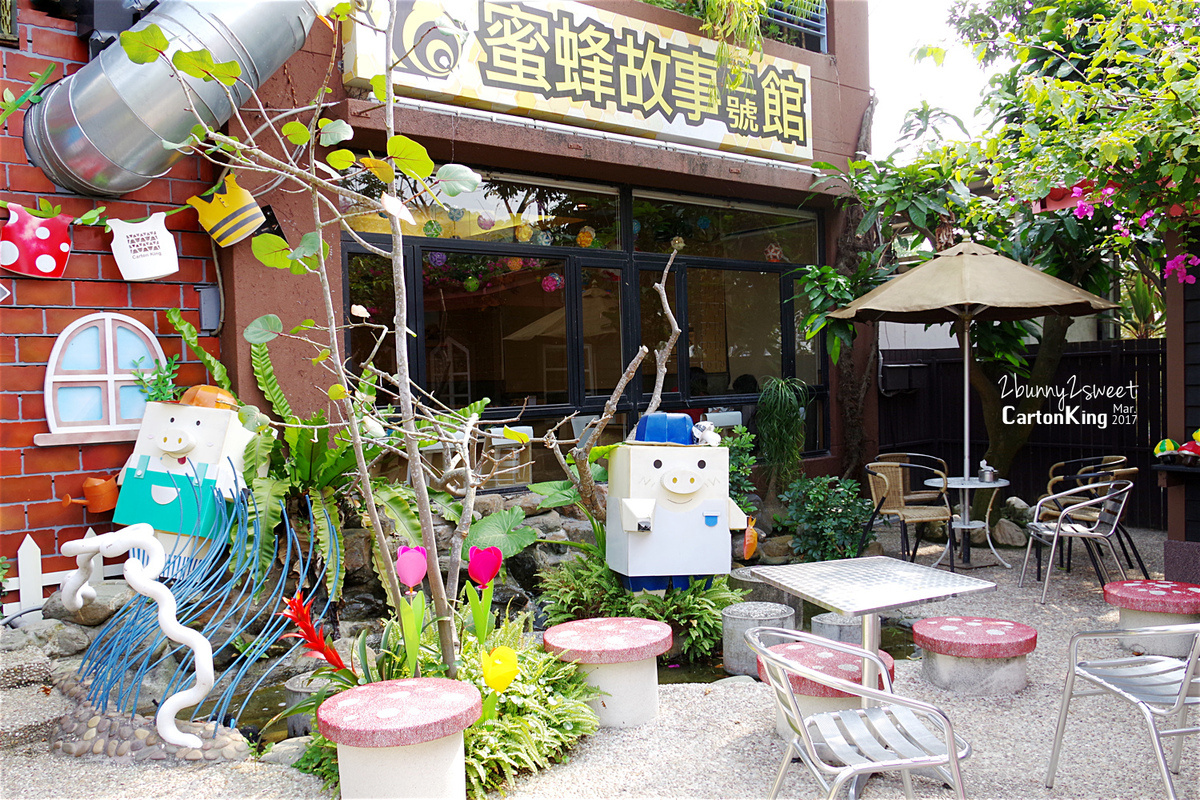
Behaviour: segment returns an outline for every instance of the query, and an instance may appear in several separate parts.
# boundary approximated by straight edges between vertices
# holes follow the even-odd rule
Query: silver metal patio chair
[[[900,771],[907,798],[914,798],[910,770],[931,769],[952,788],[960,800],[966,800],[958,763],[972,754],[970,744],[954,734],[949,717],[936,706],[896,695],[887,669],[877,654],[853,645],[832,641],[809,633],[781,628],[755,627],[744,633],[749,647],[761,658],[778,707],[794,734],[788,744],[770,795],[771,800],[777,797],[794,756],[800,758],[832,800],[847,783],[875,772]],[[807,643],[844,653],[848,658],[872,660],[882,680],[884,689],[868,687],[801,666],[769,649],[776,644]],[[804,717],[793,694],[791,680],[795,676],[875,702],[871,707],[819,713]]]
[[[1127,576],[1112,543],[1133,484],[1129,481],[1117,481],[1089,484],[1085,490],[1078,488],[1043,497],[1034,508],[1033,521],[1027,524],[1029,539],[1018,586],[1022,587],[1031,552],[1036,545],[1039,549],[1038,562],[1040,573],[1040,545],[1050,545],[1046,575],[1040,602],[1045,604],[1055,556],[1061,539],[1080,538],[1087,544],[1105,542],[1112,553],[1123,580]],[[1041,521],[1043,509],[1055,505],[1062,507],[1052,522]],[[1108,582],[1107,572],[1097,550],[1095,561],[1102,584]],[[1090,510],[1096,514],[1091,521],[1080,521]]]
[[[1053,788],[1070,702],[1077,697],[1109,695],[1129,703],[1137,709],[1148,728],[1158,767],[1164,782],[1167,800],[1177,800],[1171,773],[1179,774],[1184,735],[1200,733],[1200,726],[1185,727],[1188,708],[1200,708],[1200,623],[1130,629],[1080,632],[1073,636],[1070,645],[1070,663],[1074,666],[1067,676],[1045,783],[1048,788]],[[1147,655],[1089,661],[1079,659],[1079,647],[1082,642],[1134,635],[1189,633],[1195,637],[1186,659]],[[1168,766],[1162,742],[1163,736],[1174,736],[1172,759]],[[1103,733],[1106,747],[1112,747],[1114,730],[1106,729]],[[1085,688],[1075,689],[1076,680],[1084,684]],[[1172,727],[1158,728],[1158,720]]]

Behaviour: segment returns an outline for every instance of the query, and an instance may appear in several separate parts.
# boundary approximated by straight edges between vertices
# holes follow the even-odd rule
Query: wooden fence
[[[1165,431],[1164,339],[1146,340],[1117,340],[1068,344],[1051,387],[1067,392],[1066,405],[1080,407],[1079,422],[1067,416],[1062,423],[1036,425],[1029,441],[1006,476],[1013,483],[1009,491],[1031,503],[1046,490],[1048,468],[1056,462],[1090,456],[1124,454],[1140,473],[1126,513],[1130,525],[1163,529],[1166,523],[1165,497],[1149,467],[1154,460],[1151,448],[1164,437],[1187,441],[1191,431]],[[962,354],[955,349],[933,350],[890,350],[882,352],[881,396],[879,400],[879,451],[910,451],[929,453],[945,459],[955,474],[962,470]],[[987,436],[977,398],[972,390],[971,415],[971,449],[973,470],[987,448]],[[1131,383],[1138,389],[1134,410],[1123,414],[1119,407],[1131,404],[1116,398],[1087,399],[1085,387],[1128,387]],[[1051,411],[1058,403],[1050,398],[1042,408]],[[1099,413],[1107,415],[1101,428]],[[1008,389],[1015,392],[1011,374]]]
[[[31,536],[26,535],[18,549],[16,563],[16,575],[5,579],[3,583],[3,592],[16,591],[18,600],[3,604],[2,615],[6,617],[27,609],[40,608],[44,601],[44,587],[60,585],[73,570],[62,570],[44,574],[42,570],[42,553],[38,545]],[[122,563],[104,566],[102,557],[98,554],[93,557],[92,583],[99,581],[102,574],[105,578],[122,576],[123,572]],[[22,621],[33,621],[41,619],[40,611],[33,611],[22,616]],[[97,536],[90,527],[83,538],[87,539]]]

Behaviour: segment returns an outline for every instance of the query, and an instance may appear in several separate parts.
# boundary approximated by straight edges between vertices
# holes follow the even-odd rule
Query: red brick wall
[[[80,505],[63,508],[58,499],[67,494],[79,497],[84,477],[113,475],[132,451],[132,443],[40,447],[33,444],[33,435],[48,431],[42,392],[47,360],[56,337],[71,321],[95,311],[115,311],[138,319],[154,333],[167,356],[182,355],[184,345],[166,318],[165,310],[179,306],[190,323],[198,326],[198,297],[193,285],[217,282],[210,237],[198,226],[195,212],[189,208],[167,217],[167,226],[174,234],[180,256],[180,272],[167,278],[144,283],[127,283],[121,278],[110,249],[112,237],[99,226],[72,226],[73,250],[62,280],[25,278],[0,269],[0,283],[13,294],[0,303],[0,554],[14,562],[9,577],[15,574],[16,551],[28,533],[43,551],[42,573],[74,568],[74,561],[56,554],[64,542],[82,537],[89,525],[101,533],[111,529],[111,513],[91,515]],[[27,159],[21,139],[23,113],[16,112],[0,133],[0,167],[4,180],[0,198],[36,208],[41,196],[62,207],[64,213],[78,216],[98,205],[107,207],[106,216],[137,220],[157,211],[170,211],[213,183],[213,168],[196,158],[182,161],[164,178],[115,201],[98,201],[69,194],[53,185]],[[74,36],[74,24],[34,10],[28,0],[21,0],[19,8],[20,47],[0,49],[5,87],[20,96],[31,80],[28,74],[56,63],[55,79],[76,71],[88,57],[85,43]],[[202,366],[188,352],[178,375],[183,385],[210,382]],[[219,356],[219,340],[215,337],[200,340],[207,350]],[[3,602],[16,601],[15,594],[4,594]]]

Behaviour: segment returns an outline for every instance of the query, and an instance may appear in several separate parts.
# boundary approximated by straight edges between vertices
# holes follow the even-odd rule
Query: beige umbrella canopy
[[[1087,315],[1118,307],[1114,303],[1000,254],[987,246],[965,242],[937,253],[932,259],[890,280],[843,308],[828,314],[834,318],[859,321],[890,321],[906,323],[958,322],[963,330],[974,320],[993,321],[1011,321],[1050,315],[1077,316]],[[963,477],[971,476],[969,448],[969,337],[962,336],[964,364],[964,444]]]

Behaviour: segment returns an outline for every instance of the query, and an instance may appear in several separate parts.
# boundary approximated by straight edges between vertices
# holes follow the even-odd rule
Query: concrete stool
[[[765,602],[742,602],[731,605],[722,610],[723,636],[723,656],[724,670],[730,675],[755,675],[758,671],[756,656],[746,643],[744,635],[748,629],[763,626],[796,629],[794,609],[787,605]]]
[[[1104,587],[1104,600],[1119,608],[1119,628],[1131,628],[1200,622],[1200,585],[1173,581],[1143,580],[1131,580],[1108,583]],[[1186,634],[1160,636],[1120,637],[1120,645],[1127,649],[1149,654],[1179,657],[1187,656],[1193,637]]]
[[[1032,627],[1007,620],[970,617],[934,617],[918,621],[913,626],[913,641],[925,651],[923,662],[923,675],[928,681],[941,688],[971,695],[988,696],[1014,693],[1024,688],[1027,682],[1026,656],[1036,648],[1037,632]]]
[[[842,615],[835,612],[826,612],[812,617],[811,622],[812,633],[834,641],[862,646],[862,618]]]
[[[842,652],[801,642],[775,644],[767,649],[807,668],[820,671],[842,679],[858,683],[862,681],[862,660]],[[862,698],[789,673],[789,680],[800,711],[806,717],[812,714],[851,709],[861,706]],[[793,734],[777,704],[775,708],[777,733],[783,739],[790,740]],[[881,649],[878,654],[886,666],[890,677],[895,678],[895,666],[893,658]],[[767,684],[768,678],[762,661],[756,657],[757,673],[760,680]],[[877,688],[882,689],[884,684],[880,675]]]
[[[656,657],[670,650],[673,630],[664,622],[638,618],[624,617],[575,620],[553,626],[544,632],[544,650],[557,654],[560,660],[579,662],[588,683],[608,695],[588,702],[598,716],[600,727],[635,727],[656,717],[658,708],[658,682]]]
[[[417,678],[371,683],[336,694],[323,702],[316,712],[319,733],[337,744],[341,796],[346,800],[365,798],[465,798],[466,790],[463,730],[475,722],[481,715],[481,694],[471,683],[441,678]]]

